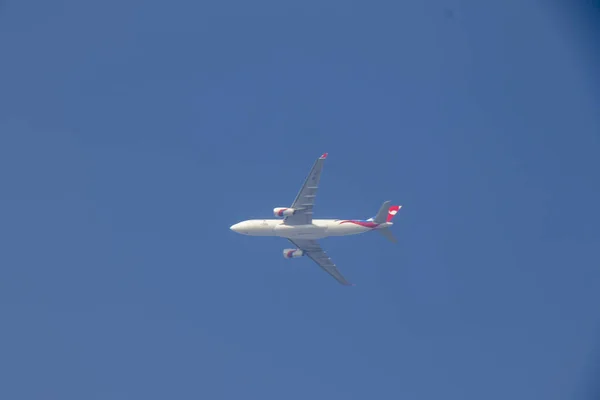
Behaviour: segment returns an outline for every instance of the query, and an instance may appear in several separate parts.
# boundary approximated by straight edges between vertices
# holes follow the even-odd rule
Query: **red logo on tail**
[[[391,206],[388,211],[387,221],[385,222],[390,222],[397,213],[402,206]]]

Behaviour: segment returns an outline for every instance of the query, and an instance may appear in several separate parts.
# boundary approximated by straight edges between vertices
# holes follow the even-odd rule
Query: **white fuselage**
[[[380,224],[371,221],[355,220],[319,219],[313,219],[311,224],[303,225],[290,225],[284,224],[284,220],[280,219],[256,219],[239,222],[229,229],[241,234],[253,236],[274,236],[295,239],[319,239],[331,236],[343,236],[363,233],[374,230],[391,226],[392,222],[387,222]]]

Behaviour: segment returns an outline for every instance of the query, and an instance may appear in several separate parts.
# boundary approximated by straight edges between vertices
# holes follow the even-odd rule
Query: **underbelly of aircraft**
[[[318,239],[331,236],[343,236],[356,234],[365,232],[373,228],[353,224],[317,223],[318,224],[300,225],[290,225],[282,224],[275,226],[273,232],[277,236],[293,239],[293,238],[302,239]]]
[[[288,238],[305,239],[317,239],[322,238],[328,236],[326,232],[328,228],[312,224],[310,225],[288,225],[282,224],[275,227],[274,231],[277,236]]]

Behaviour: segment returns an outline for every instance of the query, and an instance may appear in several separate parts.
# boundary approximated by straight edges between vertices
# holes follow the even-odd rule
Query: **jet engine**
[[[276,217],[285,217],[293,215],[296,211],[296,210],[292,208],[276,207],[278,208],[274,208],[273,212]]]
[[[303,251],[299,249],[285,249],[284,248],[283,253],[284,258],[289,258],[287,259],[300,257],[304,255],[304,251]]]

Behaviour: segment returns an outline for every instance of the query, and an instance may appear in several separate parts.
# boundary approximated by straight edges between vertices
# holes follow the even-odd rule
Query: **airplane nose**
[[[238,232],[239,234],[240,227],[240,223],[238,223],[233,225],[230,227],[230,231],[231,230],[235,232]]]

